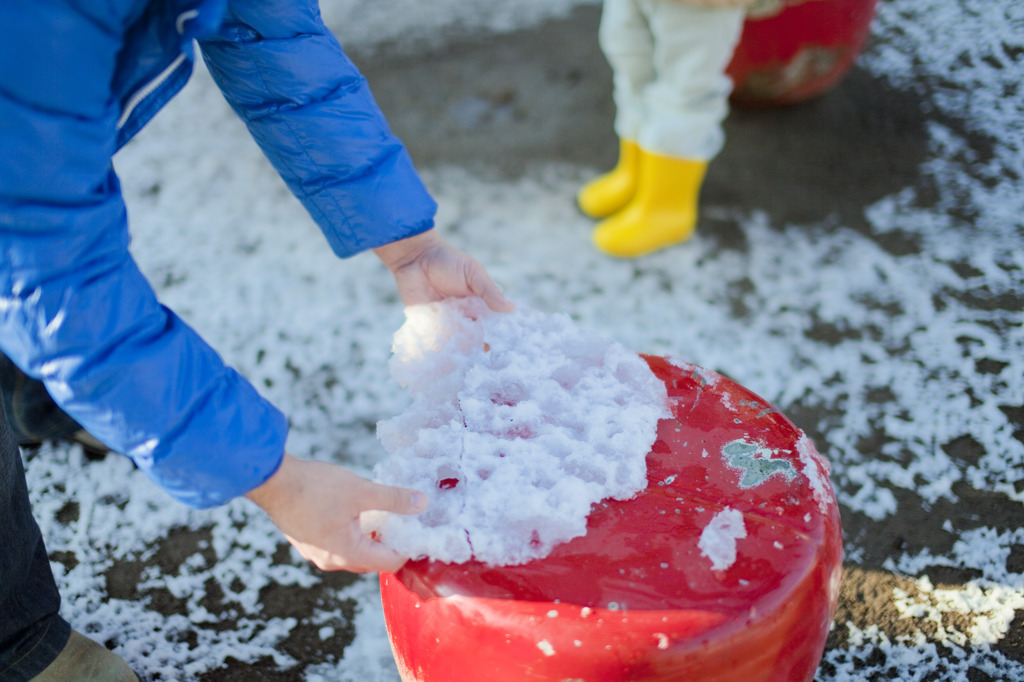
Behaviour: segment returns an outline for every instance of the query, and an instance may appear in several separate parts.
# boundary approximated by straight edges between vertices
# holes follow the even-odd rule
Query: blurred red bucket
[[[778,7],[761,13],[755,8],[748,16],[739,42],[727,71],[735,84],[731,100],[736,104],[751,107],[790,104],[820,95],[836,85],[850,69],[866,43],[878,0],[778,0]]]
[[[800,682],[814,679],[837,602],[842,558],[840,519],[826,464],[803,433],[767,402],[727,378],[696,366],[647,355],[647,363],[667,387],[674,418],[660,421],[657,439],[648,456],[648,487],[632,500],[600,503],[589,517],[587,534],[557,547],[548,557],[521,566],[493,567],[476,562],[456,565],[420,560],[380,577],[384,615],[398,667],[404,682],[521,682],[525,680],[662,681]]]

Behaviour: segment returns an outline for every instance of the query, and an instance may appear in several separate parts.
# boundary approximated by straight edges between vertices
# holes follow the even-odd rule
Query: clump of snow
[[[698,543],[698,547],[703,555],[710,559],[713,570],[726,570],[732,566],[737,556],[737,540],[747,536],[744,520],[741,512],[727,507],[713,516],[709,523],[702,532]]]
[[[664,358],[672,365],[687,372],[691,372],[693,376],[699,378],[702,385],[708,385],[712,386],[716,385],[720,377],[717,373],[684,360],[671,354],[667,354]],[[729,395],[724,393],[723,399]]]
[[[407,322],[395,333],[391,369],[393,377],[410,391],[413,403],[404,413],[378,423],[378,435],[389,456],[375,467],[381,482],[420,489],[430,497],[431,507],[420,516],[378,515],[369,522],[385,543],[406,555],[456,563],[475,559],[496,565],[515,565],[546,556],[554,546],[584,534],[591,505],[605,498],[629,499],[646,486],[646,456],[655,440],[658,420],[669,416],[665,386],[634,351],[577,327],[566,314],[546,314],[521,305],[511,314],[492,313],[480,299],[466,298],[407,308]]]
[[[830,468],[829,462],[819,455],[812,441],[801,431],[800,436],[796,445],[798,455],[803,467],[802,471],[809,481],[813,496],[821,511],[825,513],[834,498],[829,478]]]

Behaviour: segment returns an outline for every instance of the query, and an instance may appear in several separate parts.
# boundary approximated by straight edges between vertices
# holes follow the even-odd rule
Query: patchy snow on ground
[[[929,160],[920,169],[936,192],[925,198],[917,187],[900,188],[865,210],[871,229],[775,223],[770,215],[710,204],[706,213],[738,224],[748,248],[722,250],[700,230],[690,243],[634,262],[607,259],[590,248],[588,221],[571,205],[575,189],[596,170],[548,164],[513,182],[488,181],[458,168],[423,169],[440,206],[438,226],[448,239],[484,262],[509,296],[545,312],[570,314],[576,322],[637,352],[673,355],[726,374],[784,410],[820,416],[798,426],[817,434],[818,449],[832,461],[832,478],[843,510],[866,530],[846,537],[848,565],[854,568],[875,542],[870,530],[900,516],[970,504],[964,494],[986,490],[1024,520],[1024,251],[1024,96],[1024,6],[1017,0],[883,0],[862,68],[918,95],[932,108]],[[383,454],[374,425],[408,407],[408,395],[388,377],[391,337],[405,320],[389,274],[370,254],[339,261],[252,143],[201,67],[187,89],[116,159],[133,225],[133,253],[162,298],[289,416],[291,453],[345,463],[367,476]],[[199,679],[240,664],[249,674],[281,668],[310,681],[394,682],[398,677],[387,643],[374,576],[327,581],[283,547],[273,526],[244,500],[201,513],[175,503],[120,457],[85,463],[78,448],[46,446],[27,461],[30,490],[64,596],[63,613],[76,627],[114,648],[149,680]],[[942,522],[949,548],[893,555],[880,570],[903,581],[891,591],[892,623],[844,621],[819,673],[819,680],[1024,680],[1024,661],[1008,657],[1000,647],[1024,613],[1024,526],[993,528],[981,508]],[[324,13],[345,39],[367,47],[411,35],[426,37],[461,25],[499,31],[532,25],[584,2],[330,0]],[[934,584],[923,572],[948,567],[971,576],[955,586]],[[918,248],[896,255],[879,246],[894,231],[911,238]],[[289,595],[316,593],[316,604],[304,612],[287,609]]]

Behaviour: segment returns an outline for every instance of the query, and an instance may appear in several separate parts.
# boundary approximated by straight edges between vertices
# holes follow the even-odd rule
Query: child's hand
[[[423,511],[428,503],[425,495],[416,491],[378,484],[361,477],[342,467],[326,463],[299,459],[286,454],[278,471],[263,484],[246,495],[263,509],[303,557],[324,571],[345,570],[354,572],[395,571],[408,559],[366,535],[360,529],[360,512],[378,510],[402,514],[414,514]]]
[[[475,260],[448,244],[433,229],[417,235],[373,250],[393,274],[402,300],[405,306],[432,302],[451,297],[478,296],[495,312],[509,312],[514,309],[514,304],[505,297],[483,267]]]

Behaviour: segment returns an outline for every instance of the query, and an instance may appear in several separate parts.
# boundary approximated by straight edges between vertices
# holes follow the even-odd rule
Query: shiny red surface
[[[746,20],[740,40],[727,71],[734,83],[733,102],[742,106],[769,106],[793,103],[820,95],[837,84],[847,73],[862,50],[868,38],[877,0],[789,0],[778,13],[763,17],[751,16]]]
[[[411,562],[395,575],[381,575],[382,599],[391,642],[404,680],[430,681],[551,679],[624,680],[726,679],[795,681],[811,679],[820,658],[837,597],[842,552],[839,513],[827,476],[827,465],[810,446],[801,457],[796,446],[803,433],[764,400],[726,378],[691,365],[676,366],[663,358],[646,357],[654,373],[665,382],[675,419],[663,420],[648,458],[648,488],[633,499],[599,504],[588,519],[588,534],[557,547],[547,558],[520,566],[494,567],[475,562],[457,565],[426,561]],[[727,507],[741,512],[747,536],[736,540],[737,559],[718,571],[697,544],[712,518]],[[751,457],[731,458],[727,446],[740,441],[762,448]],[[743,486],[748,470],[766,473],[755,485]]]

